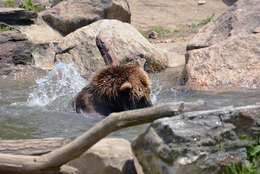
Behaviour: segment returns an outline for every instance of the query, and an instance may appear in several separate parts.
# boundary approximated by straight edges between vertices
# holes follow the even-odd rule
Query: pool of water
[[[59,63],[55,65],[55,68],[51,71],[47,72],[45,76],[36,80],[35,84],[14,84],[10,85],[6,84],[0,84],[0,139],[15,139],[34,138],[57,137],[76,137],[84,132],[104,117],[99,115],[76,114],[71,106],[71,102],[74,96],[86,85],[87,81],[81,77],[74,64]],[[210,109],[225,106],[234,105],[236,106],[250,104],[259,103],[260,95],[260,90],[248,91],[237,91],[222,93],[218,93],[191,91],[184,88],[165,88],[161,86],[160,77],[156,77],[152,77],[152,89],[151,98],[154,104],[164,103],[174,101],[189,101],[204,100],[206,103],[206,107]],[[109,136],[131,139],[146,129],[147,125],[142,125],[134,128],[130,128],[118,131]]]

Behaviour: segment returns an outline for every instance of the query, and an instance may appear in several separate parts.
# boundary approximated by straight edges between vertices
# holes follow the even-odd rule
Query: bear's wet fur
[[[136,64],[130,65],[111,65],[104,68],[94,74],[91,79],[89,83],[76,97],[74,103],[75,108],[77,113],[83,113],[81,112],[91,113],[95,112],[103,115],[108,115],[113,112],[117,112],[147,107],[153,105],[150,99],[150,95],[151,85],[147,74],[141,67],[141,62],[138,60]]]

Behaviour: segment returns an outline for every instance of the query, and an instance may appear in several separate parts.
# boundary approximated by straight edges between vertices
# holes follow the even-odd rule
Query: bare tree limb
[[[169,104],[158,105],[153,107],[116,113],[112,113],[107,117],[99,122],[91,128],[86,132],[71,142],[47,154],[39,156],[12,155],[8,154],[0,154],[0,173],[7,174],[46,174],[46,172],[55,172],[60,170],[60,166],[74,159],[82,154],[101,139],[109,134],[114,131],[124,128],[151,122],[157,119],[165,117],[174,116],[182,112],[186,112],[194,109],[194,104],[195,103],[167,103]],[[204,102],[198,104],[195,108],[204,105]]]
[[[119,65],[119,62],[113,51],[109,46],[105,40],[99,35],[96,38],[96,44],[103,58],[106,65]]]

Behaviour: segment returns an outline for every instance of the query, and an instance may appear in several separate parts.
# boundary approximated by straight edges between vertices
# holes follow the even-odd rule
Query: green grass
[[[21,0],[19,3],[13,0],[8,0],[4,2],[4,6],[7,7],[17,7],[17,4],[19,8],[23,8],[30,11],[39,12],[44,10],[45,8],[39,4],[37,3],[33,3],[32,0]],[[1,3],[1,0],[0,1]]]
[[[153,28],[152,26],[152,31],[154,31],[158,33],[160,35],[158,36],[162,36],[168,33],[170,33],[170,30],[169,29],[158,26],[154,26]]]
[[[4,1],[4,6],[7,7],[13,7],[15,3],[14,0],[9,0],[5,2]]]
[[[7,26],[0,26],[0,32],[8,31],[13,30],[13,29]]]
[[[179,33],[181,31],[179,29],[175,29],[174,32],[175,33]]]
[[[260,145],[255,145],[257,146],[252,146],[247,149],[248,160],[249,161],[241,164],[237,163],[233,163],[230,167],[229,165],[229,170],[228,174],[260,174]]]
[[[145,33],[146,32],[141,29],[138,29],[139,33],[144,37],[146,37]]]
[[[214,13],[213,15],[199,22],[190,24],[189,26],[188,24],[188,27],[194,29],[207,24],[213,20],[214,16]]]
[[[19,8],[23,8],[28,10],[31,11],[36,11],[34,12],[40,11],[40,7],[39,9],[40,5],[38,3],[34,3],[30,0],[21,0],[19,4]]]

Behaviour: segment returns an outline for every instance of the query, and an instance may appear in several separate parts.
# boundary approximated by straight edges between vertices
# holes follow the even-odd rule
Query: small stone
[[[199,0],[198,3],[198,5],[202,5],[206,4],[206,1],[204,0]]]
[[[260,33],[260,26],[259,26],[253,30],[253,33]]]
[[[157,32],[153,31],[147,36],[152,39],[156,39],[160,36],[159,35]]]

